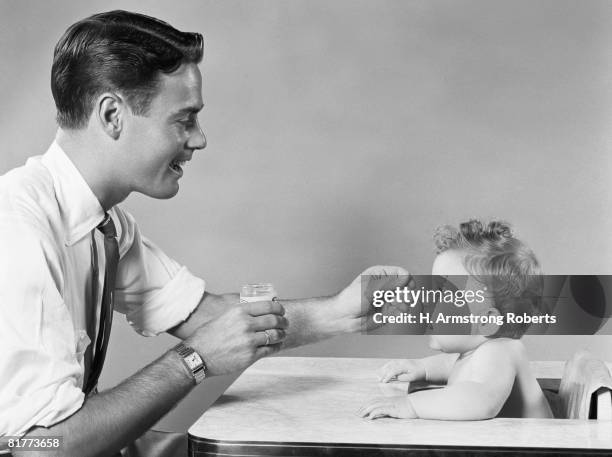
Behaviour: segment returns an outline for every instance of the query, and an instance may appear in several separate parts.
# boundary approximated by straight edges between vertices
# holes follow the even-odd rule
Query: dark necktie
[[[83,389],[86,395],[96,388],[99,377],[103,366],[108,344],[112,322],[113,314],[113,301],[116,273],[119,257],[118,243],[116,237],[116,232],[114,223],[107,213],[103,222],[96,227],[104,234],[105,268],[104,281],[100,314],[100,323],[93,353],[93,360],[90,367],[88,376]],[[94,275],[92,281],[93,285],[97,284],[97,255],[94,242]],[[94,301],[98,295],[94,292]],[[93,340],[89,347],[93,347]]]

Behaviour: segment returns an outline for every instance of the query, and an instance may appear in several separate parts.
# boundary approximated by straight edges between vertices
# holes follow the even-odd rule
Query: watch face
[[[201,365],[200,359],[196,353],[191,353],[185,357],[185,360],[191,369],[194,369]]]

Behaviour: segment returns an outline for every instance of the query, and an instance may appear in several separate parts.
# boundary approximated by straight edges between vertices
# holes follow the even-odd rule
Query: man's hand
[[[385,364],[379,371],[379,381],[385,383],[396,379],[400,381],[409,381],[407,382],[426,380],[426,369],[424,363],[419,360],[394,360]]]
[[[288,321],[284,318],[285,309],[277,302],[261,302],[241,304],[234,306],[216,318],[198,328],[190,337],[185,340],[185,344],[198,352],[203,358],[207,368],[207,375],[219,375],[231,373],[244,369],[260,358],[271,354],[279,350],[285,337],[285,330],[288,326]]]
[[[389,417],[409,419],[417,418],[416,413],[410,401],[408,396],[397,396],[393,397],[381,397],[373,398],[360,408],[358,415],[367,419],[374,419],[382,417]]]
[[[334,297],[333,307],[330,311],[330,317],[337,319],[344,322],[345,331],[354,332],[361,330],[371,330],[377,326],[371,318],[375,311],[383,311],[383,308],[376,308],[372,305],[373,299],[373,291],[378,290],[394,290],[398,287],[410,287],[415,284],[408,271],[401,267],[395,266],[374,266],[365,270],[358,276],[343,290]]]

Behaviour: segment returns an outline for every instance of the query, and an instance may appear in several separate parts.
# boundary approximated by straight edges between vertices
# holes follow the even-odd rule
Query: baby
[[[375,398],[364,405],[358,412],[362,417],[373,419],[380,417],[414,418],[450,420],[478,420],[496,417],[553,418],[549,405],[531,370],[524,346],[519,340],[529,325],[510,323],[506,321],[500,326],[491,319],[484,319],[480,322],[471,324],[471,335],[430,335],[430,347],[443,353],[422,359],[392,361],[383,366],[380,373],[380,382],[387,382],[394,379],[402,381],[424,381],[447,385],[441,389],[425,390],[399,396]],[[537,312],[541,299],[542,279],[538,263],[532,251],[512,235],[508,224],[493,221],[485,227],[479,222],[474,220],[462,224],[459,231],[449,226],[438,229],[434,236],[438,254],[433,264],[432,274],[451,278],[455,275],[468,276],[467,290],[470,284],[477,284],[490,293],[481,303],[474,301],[468,304],[471,314],[481,316],[496,316],[510,312],[523,313],[527,303],[531,313]]]

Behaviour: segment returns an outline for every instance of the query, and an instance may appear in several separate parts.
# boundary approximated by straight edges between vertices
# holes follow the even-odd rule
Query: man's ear
[[[478,334],[485,336],[489,336],[494,335],[498,331],[501,326],[496,324],[496,321],[500,319],[500,313],[498,309],[494,307],[490,307],[482,316],[486,317],[486,322],[480,323],[478,325]]]
[[[119,95],[115,93],[107,92],[98,97],[96,105],[96,111],[94,114],[102,130],[109,136],[115,140],[118,139],[122,131],[124,118],[127,110],[127,106],[124,99]]]

